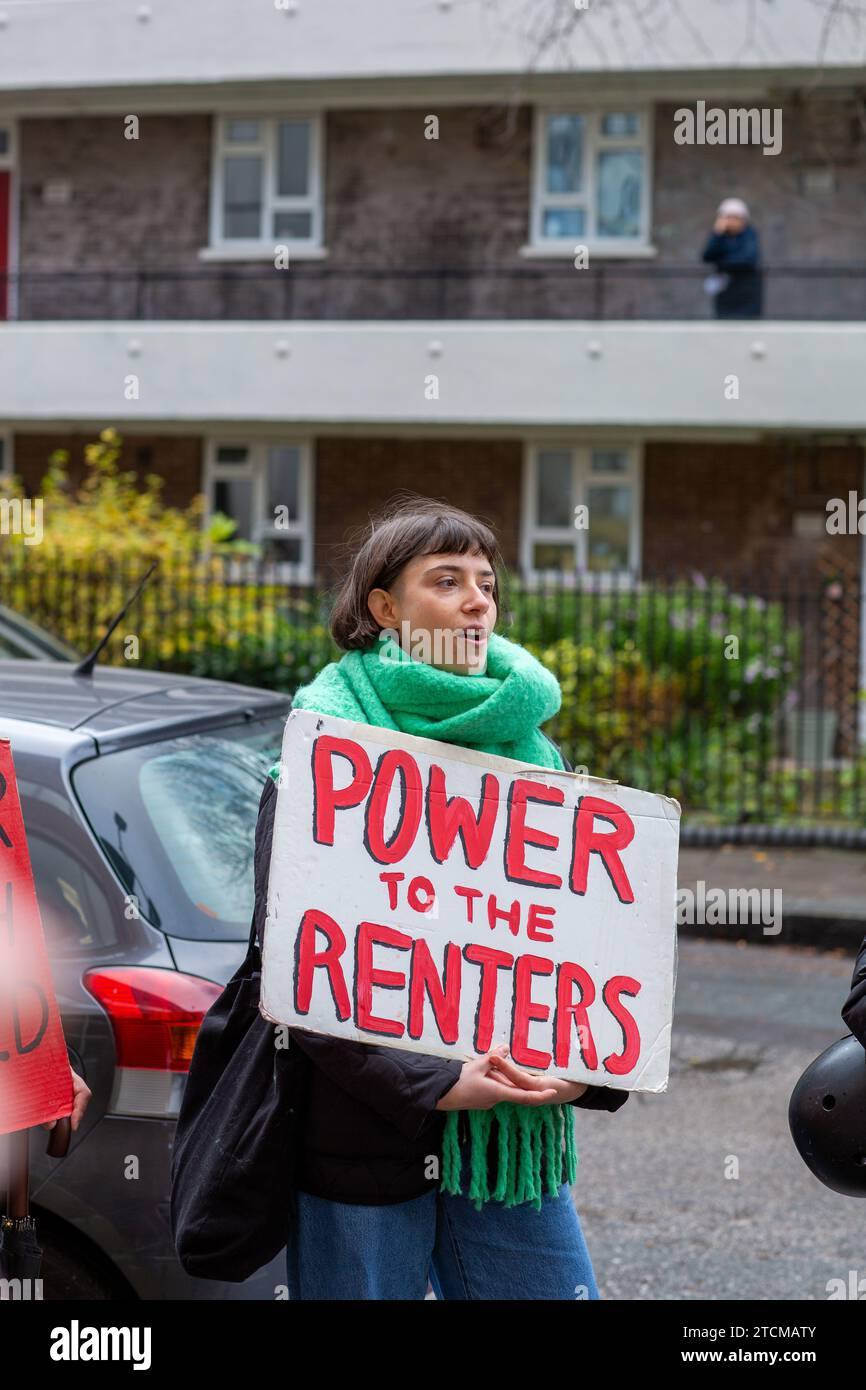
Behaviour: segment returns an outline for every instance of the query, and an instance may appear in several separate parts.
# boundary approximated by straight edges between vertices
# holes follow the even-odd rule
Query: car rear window
[[[79,765],[71,774],[75,792],[105,856],[127,895],[127,914],[136,913],[171,934],[192,939],[236,940],[248,934],[254,903],[253,866],[254,838],[259,802],[269,768],[280,758],[285,715],[146,744],[107,754]]]

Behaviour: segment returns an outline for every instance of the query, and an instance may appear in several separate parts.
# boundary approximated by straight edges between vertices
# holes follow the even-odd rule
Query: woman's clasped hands
[[[567,1103],[578,1099],[588,1087],[584,1084],[571,1082],[558,1077],[540,1077],[519,1067],[509,1058],[507,1044],[502,1044],[484,1056],[465,1062],[457,1082],[437,1102],[437,1110],[484,1110],[503,1102],[533,1106],[546,1104]]]

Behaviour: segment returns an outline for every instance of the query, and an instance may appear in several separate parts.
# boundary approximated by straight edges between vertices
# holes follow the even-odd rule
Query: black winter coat
[[[864,938],[857,958],[853,975],[851,991],[841,1011],[842,1018],[849,1030],[866,1049],[866,938]]]
[[[427,1163],[432,1156],[439,1157],[447,1112],[435,1110],[438,1101],[456,1082],[463,1066],[462,1061],[331,1037],[296,1028],[289,1029],[291,1044],[300,1047],[308,1060],[296,1184],[299,1190],[330,1200],[369,1205],[388,1205],[422,1196],[438,1184],[437,1164]],[[277,792],[276,783],[269,775],[261,797],[255,837],[255,916],[257,940],[262,944],[267,907],[267,890]],[[579,1108],[616,1111],[628,1100],[628,1091],[591,1086],[573,1104]],[[495,1165],[495,1125],[491,1136],[490,1153]]]
[[[729,277],[729,284],[714,297],[716,312],[718,318],[758,318],[762,312],[762,283],[760,267],[760,250],[757,234],[751,225],[747,225],[739,234],[711,233],[702,253],[703,261],[711,263]]]

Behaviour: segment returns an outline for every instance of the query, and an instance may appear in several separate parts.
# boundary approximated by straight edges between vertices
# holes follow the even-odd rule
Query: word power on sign
[[[505,1042],[517,1065],[590,1084],[660,1092],[667,1084],[676,958],[676,878],[680,807],[670,798],[463,749],[298,709],[289,716],[284,733],[269,879],[260,1008],[274,1022],[336,1036],[466,1060]]]

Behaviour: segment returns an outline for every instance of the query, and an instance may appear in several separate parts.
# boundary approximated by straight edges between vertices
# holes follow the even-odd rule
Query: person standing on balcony
[[[310,1083],[300,1103],[295,1189],[287,1222],[287,1279],[292,1301],[425,1299],[429,1277],[437,1297],[447,1300],[598,1299],[599,1293],[570,1187],[577,1174],[573,1107],[616,1112],[629,1092],[534,1075],[513,1063],[503,1046],[470,1062],[337,1038],[293,1028],[289,1036],[305,1055]],[[559,710],[562,696],[556,677],[525,648],[493,632],[499,610],[498,547],[493,531],[472,515],[432,499],[409,497],[373,521],[337,597],[329,627],[344,655],[295,693],[294,706],[567,771],[560,749],[539,728]],[[256,882],[267,884],[276,788],[266,787],[258,816]],[[263,930],[267,903],[257,889],[256,911]],[[395,632],[406,657],[393,661]]]
[[[762,288],[759,238],[751,221],[748,207],[742,199],[732,197],[722,201],[718,208],[713,228],[702,253],[702,260],[716,266],[716,273],[705,280],[705,289],[713,295],[716,318],[756,319],[762,312]]]

